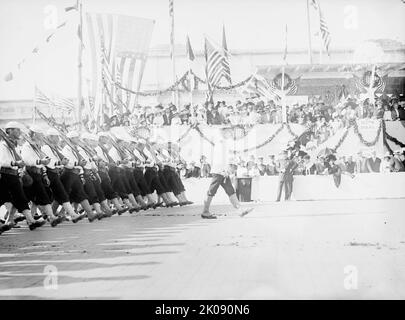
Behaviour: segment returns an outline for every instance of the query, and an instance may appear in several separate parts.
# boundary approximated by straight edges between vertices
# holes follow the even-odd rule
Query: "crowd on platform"
[[[394,150],[394,154],[386,153],[383,158],[377,157],[375,150],[370,153],[359,151],[355,156],[345,156],[331,155],[336,158],[335,163],[340,167],[341,171],[349,174],[370,173],[405,172],[405,148]],[[280,169],[279,164],[279,156],[273,155],[266,157],[256,157],[252,155],[248,159],[238,158],[237,164],[236,176],[241,177],[275,176],[279,174]],[[294,158],[297,163],[297,166],[292,174],[297,175],[321,175],[328,174],[328,164],[331,154],[324,154],[312,159],[310,155],[304,152],[298,152]],[[210,176],[210,165],[207,161],[206,157],[202,156],[199,163],[193,161],[181,168],[179,173],[185,178],[201,178]]]
[[[154,107],[139,106],[131,113],[113,116],[109,121],[109,126],[120,126],[124,125],[147,126],[194,125],[237,125],[276,124],[282,122],[282,108],[279,103],[273,101],[265,102],[257,98],[253,98],[242,101],[238,100],[235,104],[228,104],[224,101],[218,101],[214,104],[206,102],[202,105],[194,105],[186,104],[179,110],[172,102],[165,106],[160,104]],[[350,98],[333,106],[318,99],[301,105],[297,104],[287,106],[287,118],[289,123],[296,123],[304,125],[311,123],[316,123],[320,126],[328,122],[335,128],[346,126],[353,119],[367,118],[378,119],[383,119],[387,121],[405,120],[405,100],[403,96],[390,98],[383,96],[371,104],[368,99],[361,102],[355,98]]]

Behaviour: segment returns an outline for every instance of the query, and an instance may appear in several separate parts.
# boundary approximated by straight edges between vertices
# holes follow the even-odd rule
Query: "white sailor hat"
[[[49,128],[46,132],[47,135],[51,135],[58,136],[61,134],[54,128]]]
[[[81,136],[82,139],[85,139],[94,141],[98,141],[98,136],[94,134],[88,132],[84,132]]]
[[[384,158],[389,157],[391,157],[392,156],[390,152],[387,151],[384,155]]]
[[[107,132],[105,132],[101,131],[103,132],[98,132],[97,134],[99,138],[101,137],[105,137],[109,138],[110,136],[111,135]]]
[[[31,131],[37,133],[45,133],[44,129],[42,129],[44,128],[36,124],[34,124],[30,126],[29,129]]]
[[[24,128],[23,124],[19,123],[21,122],[13,121],[11,121],[6,124],[5,129],[13,129],[15,128],[22,129]]]
[[[71,139],[72,138],[77,138],[79,137],[79,133],[76,131],[71,131],[67,133],[66,136],[66,137]]]

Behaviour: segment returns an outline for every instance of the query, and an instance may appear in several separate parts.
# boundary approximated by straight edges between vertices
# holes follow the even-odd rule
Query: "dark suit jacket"
[[[380,168],[381,160],[380,158],[376,158],[374,161],[373,158],[368,158],[367,161],[367,165],[369,169],[370,172],[380,172]]]

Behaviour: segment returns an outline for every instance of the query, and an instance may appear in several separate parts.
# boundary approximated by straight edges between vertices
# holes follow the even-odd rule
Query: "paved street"
[[[174,209],[163,209],[132,215],[117,216],[90,224],[85,220],[76,225],[66,222],[55,228],[48,226],[32,232],[25,227],[7,232],[0,236],[0,299],[62,298],[71,299],[237,299],[346,298],[382,298],[405,299],[405,216],[402,210],[405,206],[405,199],[393,200],[343,201],[312,201],[281,203],[254,204],[255,210],[243,219],[233,215],[230,205],[214,205],[212,211],[221,215],[218,220],[202,220],[199,215],[202,206],[197,205]]]

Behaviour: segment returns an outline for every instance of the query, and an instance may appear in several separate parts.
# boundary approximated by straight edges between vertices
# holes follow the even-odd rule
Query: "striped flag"
[[[229,59],[228,50],[225,33],[225,27],[223,24],[222,42],[222,47],[224,51],[224,56],[223,63],[225,71],[225,77],[227,81],[231,84],[230,66],[229,64],[228,57]]]
[[[53,105],[52,101],[39,89],[36,86],[35,89],[35,95],[34,102],[35,100],[35,105],[41,104],[46,106]]]
[[[132,109],[136,102],[136,95],[127,93],[116,85],[120,84],[125,88],[135,91],[139,91],[141,81],[154,24],[154,20],[122,15],[118,15],[91,13],[86,13],[86,28],[92,64],[92,83],[91,94],[94,99],[94,112],[96,116],[96,121],[102,122],[104,118],[102,114],[106,113],[110,116],[121,113],[126,109]],[[101,109],[102,101],[105,101],[106,107],[106,111]]]
[[[71,99],[65,98],[59,96],[55,96],[53,101],[56,108],[57,107],[59,109],[66,110],[64,111],[70,112],[74,110],[75,110],[75,105]]]
[[[269,100],[278,100],[281,98],[276,94],[275,90],[264,77],[261,76],[256,74],[257,75],[253,75],[246,85],[241,88],[240,93],[244,96],[250,97],[255,96],[263,97]]]
[[[209,40],[205,38],[205,46],[206,72],[206,76],[208,88],[208,92],[212,92],[215,86],[217,86],[221,79],[224,77],[227,79],[230,79],[230,75],[229,70],[224,63],[225,57],[223,50],[214,47],[214,46]]]
[[[311,3],[312,5],[318,13],[319,17],[319,24],[322,40],[328,56],[330,56],[329,51],[329,47],[331,39],[330,33],[327,24],[320,7],[318,0],[312,0]]]
[[[113,107],[109,99],[106,98],[107,92],[102,81],[109,75],[114,79],[114,61],[115,57],[114,52],[114,41],[116,22],[112,14],[86,13],[86,25],[89,42],[89,46],[92,64],[92,76],[91,97],[93,97],[93,115],[88,115],[90,119],[94,117],[95,122],[99,124],[103,122],[103,111],[102,105],[105,100],[108,113],[113,113]],[[108,83],[110,92],[113,92],[114,85],[112,83]],[[82,30],[78,30],[78,35],[81,36]],[[86,106],[87,111],[90,110]]]

